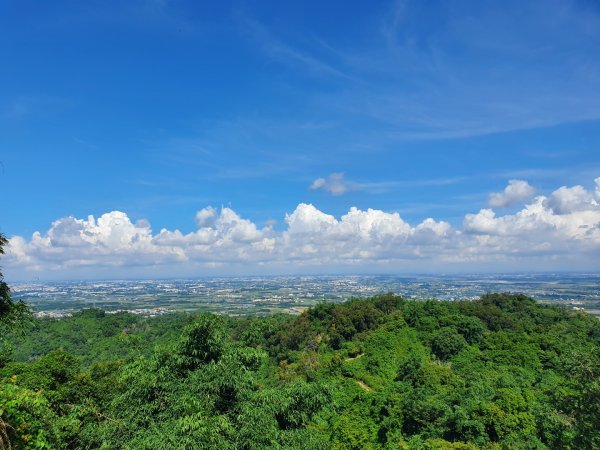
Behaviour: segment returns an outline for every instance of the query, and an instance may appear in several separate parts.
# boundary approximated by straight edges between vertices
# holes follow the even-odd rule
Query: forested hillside
[[[390,294],[338,304],[321,304],[296,317],[283,315],[237,319],[205,314],[180,314],[150,319],[124,314],[108,315],[92,309],[62,320],[37,320],[23,337],[13,336],[12,360],[4,359],[0,371],[0,443],[5,448],[198,449],[361,449],[592,448],[600,448],[600,322],[584,313],[537,305],[533,299],[518,295],[489,294],[474,302],[413,302]]]

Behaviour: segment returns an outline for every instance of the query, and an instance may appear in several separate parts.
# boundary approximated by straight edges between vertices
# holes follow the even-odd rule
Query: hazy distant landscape
[[[90,307],[100,308],[108,312],[123,310],[145,315],[154,315],[177,311],[205,311],[231,315],[260,315],[275,312],[297,313],[320,302],[340,302],[355,297],[363,298],[390,292],[408,299],[431,299],[446,300],[475,299],[488,292],[509,292],[526,294],[543,303],[561,304],[571,308],[583,309],[593,315],[600,316],[600,276],[592,274],[507,274],[499,275],[426,276],[323,276],[219,278],[156,280],[123,280],[21,283],[14,284],[12,288],[15,299],[25,300],[41,316],[60,317]]]

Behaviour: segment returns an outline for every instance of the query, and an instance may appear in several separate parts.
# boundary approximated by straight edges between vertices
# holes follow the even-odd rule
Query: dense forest
[[[109,314],[91,308],[61,320],[33,319],[23,303],[11,301],[9,288],[0,278],[0,448],[27,449],[409,449],[585,449],[600,448],[600,321],[584,313],[540,305],[530,298],[512,294],[489,294],[474,302],[407,301],[391,294],[336,304],[321,303],[298,316],[275,315],[266,317],[233,318],[207,314],[175,314],[149,319],[125,313]]]
[[[235,319],[205,314],[178,314],[151,319],[127,314],[109,314],[91,309],[62,320],[33,320],[25,334],[11,333],[12,352],[5,348],[0,370],[0,439],[4,448],[192,449],[196,448],[227,449],[294,448],[298,449],[439,448],[600,448],[600,408],[599,367],[600,321],[585,314],[537,305],[532,299],[517,295],[493,294],[471,302],[406,301],[392,294],[340,304],[321,304],[296,317],[278,316]]]

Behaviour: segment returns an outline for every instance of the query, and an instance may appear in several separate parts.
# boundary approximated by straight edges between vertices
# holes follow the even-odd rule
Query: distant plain
[[[523,274],[440,276],[419,275],[411,276],[317,276],[255,277],[143,280],[75,281],[35,283],[17,283],[12,286],[14,298],[24,300],[31,305],[39,316],[61,317],[86,308],[97,307],[109,312],[124,310],[146,315],[154,315],[177,311],[206,311],[229,315],[262,315],[276,312],[297,313],[320,302],[341,302],[354,297],[367,297],[382,293],[391,292],[409,299],[437,299],[443,301],[474,299],[487,292],[504,292],[523,293],[543,303],[560,304],[572,309],[582,309],[600,318],[600,274],[560,274]]]

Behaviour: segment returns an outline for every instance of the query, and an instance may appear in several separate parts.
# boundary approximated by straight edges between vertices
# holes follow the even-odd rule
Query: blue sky
[[[189,234],[216,223],[197,221],[196,214],[208,206],[223,207],[267,233],[259,239],[284,239],[291,215],[304,203],[339,220],[353,207],[398,215],[413,228],[428,218],[447,223],[459,233],[469,234],[466,216],[491,207],[497,216],[515,217],[538,196],[545,196],[547,210],[557,189],[581,187],[577,194],[587,206],[563,214],[587,212],[580,225],[595,231],[598,201],[595,180],[600,174],[600,7],[596,1],[469,2],[284,2],[88,1],[38,2],[9,0],[0,4],[0,58],[0,189],[3,199],[0,230],[11,237],[20,237],[28,248],[4,262],[9,273],[24,274],[50,270],[41,263],[51,258],[56,276],[64,276],[65,264],[56,254],[66,252],[51,223],[70,217],[79,220],[76,235],[102,232],[85,230],[82,221],[120,210],[132,224],[150,224],[154,241],[161,229]],[[596,235],[567,246],[574,235],[566,233],[545,242],[555,250],[539,258],[555,261],[543,268],[560,269],[577,260],[585,267],[599,262]],[[151,261],[132,250],[142,276],[153,265],[164,265],[175,276],[185,261],[214,266],[216,271],[244,273],[257,263],[225,258],[213,247],[209,257],[198,260],[186,253],[176,265],[158,258]],[[340,258],[297,267],[297,271],[333,271],[349,252],[336,246]],[[488,263],[506,271],[516,262],[505,255],[523,251],[504,239],[502,254]],[[84,264],[108,266],[107,274],[118,274],[124,260],[98,261],[91,249]],[[526,181],[510,199],[492,204],[490,195],[505,192],[510,180]],[[48,253],[33,255],[33,232],[47,238]],[[395,271],[397,256],[378,255],[378,270]],[[355,251],[349,272],[371,267],[369,256],[362,258]],[[426,258],[422,266],[442,270],[453,261]],[[260,259],[272,271],[286,258]],[[119,252],[104,242],[108,257]],[[412,265],[401,263],[396,269],[406,271]],[[479,267],[471,260],[463,270]],[[514,267],[527,268],[530,263],[522,261]],[[557,194],[563,200],[576,192]]]

